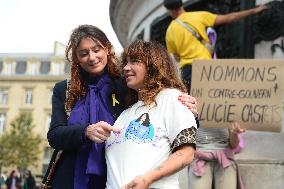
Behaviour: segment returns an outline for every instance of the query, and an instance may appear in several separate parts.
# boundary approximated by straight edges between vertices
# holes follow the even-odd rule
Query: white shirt
[[[170,146],[178,134],[183,130],[192,126],[197,127],[194,116],[190,110],[180,102],[178,100],[178,96],[182,93],[176,89],[164,89],[156,97],[157,106],[144,106],[143,102],[139,101],[123,112],[116,121],[113,127],[122,128],[121,132],[117,134],[112,133],[106,143],[107,180],[107,189],[118,189],[129,182],[138,175],[142,175],[152,169],[157,167],[167,160],[171,152]],[[158,188],[177,189],[179,188],[178,177],[178,172],[170,176],[165,177],[153,183],[149,188]]]

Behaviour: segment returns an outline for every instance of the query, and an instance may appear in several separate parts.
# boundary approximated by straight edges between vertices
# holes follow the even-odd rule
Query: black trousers
[[[181,74],[182,80],[185,85],[187,89],[188,93],[190,93],[191,82],[192,74],[192,65],[190,64],[191,65],[186,65],[181,68]]]

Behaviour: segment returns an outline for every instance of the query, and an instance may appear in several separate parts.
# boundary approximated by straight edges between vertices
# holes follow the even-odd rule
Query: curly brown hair
[[[89,75],[86,71],[82,69],[77,58],[76,51],[82,39],[89,38],[93,40],[102,46],[102,48],[107,49],[108,53],[108,62],[105,68],[105,70],[111,77],[115,77],[120,75],[118,64],[118,59],[116,56],[112,45],[103,31],[96,27],[91,25],[81,25],[74,29],[70,37],[65,53],[66,58],[69,63],[71,63],[71,77],[69,89],[67,92],[67,96],[65,106],[67,110],[71,110],[77,101],[86,95],[87,91],[87,80]]]
[[[145,85],[142,89],[140,89],[139,93],[144,95],[139,96],[140,100],[142,100],[146,105],[150,105],[152,102],[156,103],[155,98],[159,92],[166,88],[174,88],[178,89],[183,92],[186,92],[186,89],[177,72],[177,68],[171,58],[166,49],[162,45],[157,42],[148,42],[140,40],[136,40],[129,45],[124,51],[122,55],[122,66],[124,67],[127,63],[127,57],[132,61],[137,61],[142,63],[146,65],[146,76],[144,81]],[[127,95],[126,102],[128,106],[132,105],[134,103],[138,101],[138,95],[137,91],[130,89]]]

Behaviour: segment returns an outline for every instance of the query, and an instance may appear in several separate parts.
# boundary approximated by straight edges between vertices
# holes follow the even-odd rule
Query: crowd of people
[[[35,179],[30,170],[26,170],[26,172],[21,175],[19,171],[16,169],[11,171],[8,177],[7,177],[3,174],[1,175],[0,180],[0,189],[36,189],[36,183]]]

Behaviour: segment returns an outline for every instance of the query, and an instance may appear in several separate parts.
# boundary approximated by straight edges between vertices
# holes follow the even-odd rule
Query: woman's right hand
[[[233,122],[229,130],[230,132],[230,134],[234,135],[235,133],[235,135],[245,132],[245,129],[243,128],[241,128],[240,124],[238,122],[234,122],[234,124]]]
[[[106,122],[102,121],[101,121],[94,124],[88,125],[85,131],[85,133],[86,137],[90,139],[92,141],[98,143],[102,143],[110,136],[111,132],[114,132],[119,133],[121,130],[112,126]]]

